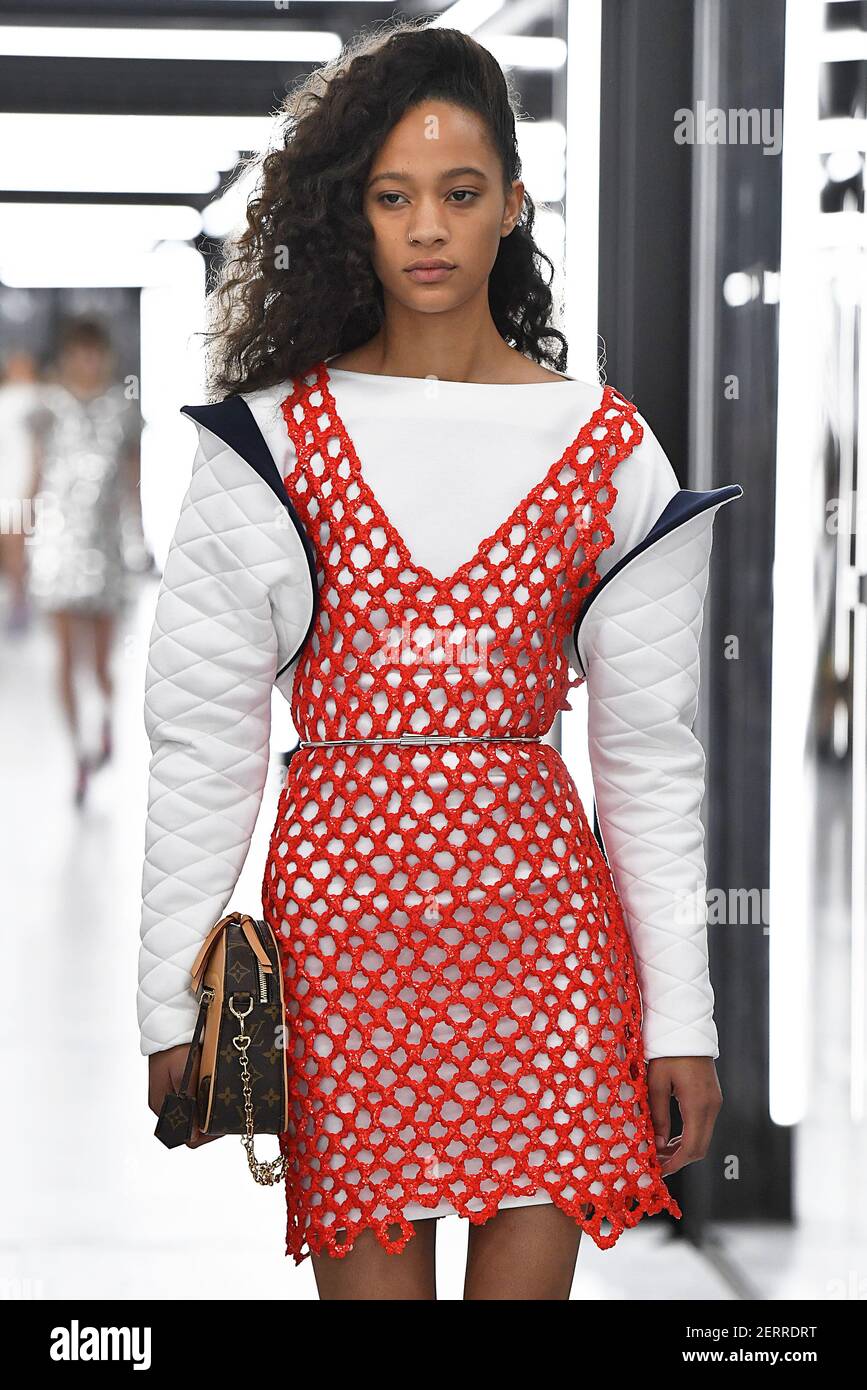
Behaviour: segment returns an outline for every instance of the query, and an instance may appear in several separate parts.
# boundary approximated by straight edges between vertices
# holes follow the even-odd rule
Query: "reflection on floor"
[[[117,694],[115,761],[96,776],[82,810],[73,807],[74,770],[54,688],[54,652],[49,631],[39,622],[26,636],[0,639],[0,724],[5,785],[2,836],[11,872],[4,875],[6,959],[11,954],[16,988],[6,991],[0,1018],[0,1048],[6,1093],[22,1111],[3,1150],[2,1186],[7,1199],[0,1238],[0,1287],[6,1297],[165,1298],[222,1297],[228,1287],[251,1299],[316,1299],[310,1261],[297,1268],[283,1255],[283,1190],[259,1188],[251,1179],[239,1140],[227,1139],[198,1150],[166,1151],[153,1137],[154,1118],[146,1104],[147,1063],[139,1053],[135,1005],[140,881],[148,752],[141,716],[141,690],[156,581],[146,581],[117,638],[114,659]],[[825,1223],[825,1202],[846,1161],[837,1133],[811,1129],[800,1173],[809,1225],[794,1230],[724,1228],[716,1233],[721,1248],[764,1297],[838,1298],[834,1280],[863,1277],[842,1211],[832,1232]],[[668,1236],[664,1227],[645,1222],[605,1252],[583,1238],[572,1299],[731,1299],[740,1296],[721,1263]],[[440,1296],[459,1300],[468,1223],[448,1217],[438,1227]],[[235,903],[256,899],[280,782],[276,764]],[[274,725],[278,750],[295,742],[282,710]],[[276,1152],[275,1139],[265,1136],[257,1147],[264,1157]]]

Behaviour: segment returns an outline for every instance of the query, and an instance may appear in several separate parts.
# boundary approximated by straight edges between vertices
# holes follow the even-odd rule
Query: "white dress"
[[[45,612],[71,610],[86,614],[117,613],[127,605],[127,571],[124,547],[124,522],[127,504],[124,464],[127,454],[137,444],[140,432],[140,414],[136,403],[128,399],[118,382],[91,398],[80,398],[57,382],[45,387],[32,425],[42,440],[41,482],[34,502],[35,523],[30,552],[29,594]]]
[[[351,437],[368,484],[411,551],[414,560],[441,578],[452,574],[501,523],[544,476],[600,405],[604,386],[577,380],[507,385],[379,375],[336,369],[327,364],[333,398]],[[673,468],[647,422],[638,414],[644,437],[614,471],[617,498],[608,516],[615,540],[599,557],[596,570],[602,575],[644,538],[680,486]],[[245,396],[284,477],[292,471],[294,454],[280,409],[286,388],[273,387]],[[432,1209],[410,1201],[403,1210],[409,1220],[455,1214],[455,1208],[445,1200]],[[501,1208],[551,1202],[547,1191],[530,1196],[503,1196]]]

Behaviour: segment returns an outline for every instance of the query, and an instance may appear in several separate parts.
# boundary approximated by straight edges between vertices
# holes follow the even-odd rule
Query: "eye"
[[[462,205],[479,198],[480,194],[477,190],[465,189],[452,190],[450,197],[458,197],[459,201],[458,205]],[[398,207],[400,203],[386,200],[392,199],[404,199],[404,195],[396,191],[392,191],[378,195],[377,202],[389,207]]]

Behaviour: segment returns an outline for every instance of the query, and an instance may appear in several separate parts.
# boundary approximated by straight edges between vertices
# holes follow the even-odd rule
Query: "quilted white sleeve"
[[[628,554],[591,598],[577,632],[576,645],[587,678],[589,751],[601,837],[630,935],[642,999],[642,1037],[647,1061],[661,1056],[719,1056],[707,951],[705,835],[700,813],[705,787],[705,752],[693,730],[700,682],[699,651],[715,514],[725,497],[715,502]]]
[[[144,1056],[191,1040],[197,1009],[188,974],[202,940],[224,911],[247,856],[268,771],[272,686],[287,644],[302,639],[310,612],[309,577],[300,540],[271,489],[246,461],[208,430],[200,427],[193,469],[159,587],[146,667],[144,719],[151,746],[142,894],[137,1008]],[[273,595],[280,594],[281,620],[275,624]]]

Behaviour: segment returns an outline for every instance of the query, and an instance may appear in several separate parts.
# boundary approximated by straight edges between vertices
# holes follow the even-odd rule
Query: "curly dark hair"
[[[391,128],[410,109],[426,99],[443,99],[480,115],[501,158],[505,192],[521,172],[514,122],[519,101],[491,52],[461,31],[401,19],[349,43],[334,60],[308,75],[277,112],[283,144],[243,165],[239,178],[255,167],[258,187],[247,205],[245,230],[224,245],[221,272],[208,298],[207,367],[209,388],[215,396],[259,389],[302,374],[318,361],[367,343],[384,321],[384,294],[371,262],[372,228],[363,211],[363,189],[372,160]],[[492,321],[505,341],[535,361],[565,371],[567,344],[564,335],[551,325],[553,264],[533,240],[535,206],[526,191],[521,216],[510,235],[503,237],[487,284]],[[543,280],[540,262],[547,262],[552,277]]]

